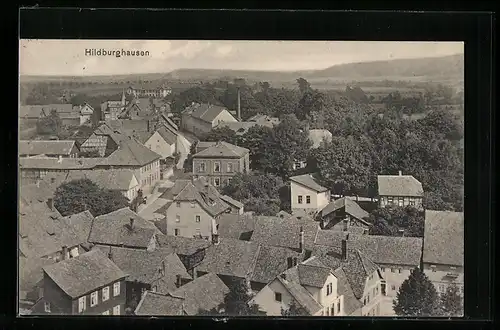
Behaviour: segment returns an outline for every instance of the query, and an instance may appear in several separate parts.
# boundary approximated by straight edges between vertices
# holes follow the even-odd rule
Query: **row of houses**
[[[71,104],[59,104],[37,105],[32,105],[20,106],[19,115],[20,123],[30,126],[34,124],[41,118],[50,116],[54,112],[56,112],[60,119],[63,126],[72,126],[91,125],[94,114],[94,108],[86,102],[85,104],[74,106]]]

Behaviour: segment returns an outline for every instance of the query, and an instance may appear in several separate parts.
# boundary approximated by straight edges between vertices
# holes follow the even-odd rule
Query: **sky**
[[[20,60],[19,67],[21,75],[59,75],[80,76],[155,73],[165,73],[182,68],[226,69],[245,70],[286,71],[321,69],[340,64],[406,58],[436,57],[463,53],[464,47],[462,42],[384,42],[362,41],[246,41],[208,40],[59,40],[21,39],[20,44]],[[136,50],[149,52],[149,56],[85,56],[85,49],[123,50],[128,51]]]

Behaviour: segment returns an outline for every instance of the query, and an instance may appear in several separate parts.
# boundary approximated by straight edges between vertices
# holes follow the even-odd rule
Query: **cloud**
[[[190,40],[184,45],[174,49],[170,52],[169,53],[170,56],[179,56],[179,55],[187,59],[189,59],[193,58],[200,53],[205,50],[206,50],[211,47],[211,42],[209,41]]]
[[[233,51],[233,47],[230,45],[223,45],[218,47],[217,46],[215,56],[218,57],[224,58],[230,55]]]

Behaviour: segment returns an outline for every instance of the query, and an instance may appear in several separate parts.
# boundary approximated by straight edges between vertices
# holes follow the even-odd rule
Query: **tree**
[[[402,284],[393,303],[394,312],[399,316],[416,316],[425,317],[436,316],[437,310],[437,303],[438,295],[434,286],[423,272],[416,266],[411,272],[409,277]]]
[[[229,284],[230,292],[226,295],[223,306],[224,315],[233,316],[250,316],[259,314],[259,307],[257,304],[253,304],[249,303],[252,297],[250,293],[250,289],[244,280],[232,280]]]
[[[257,215],[275,215],[286,201],[280,197],[284,196],[282,191],[286,185],[280,177],[269,174],[258,174],[254,173],[250,174],[237,173],[222,189],[223,194],[227,195],[243,203],[246,211],[253,211]]]
[[[456,284],[453,283],[447,287],[446,291],[440,295],[440,300],[439,311],[440,316],[455,317],[463,316],[463,310],[462,297]]]
[[[192,169],[193,164],[193,160],[192,157],[196,152],[196,148],[197,142],[193,142],[190,147],[190,151],[185,160],[183,166],[183,170],[184,168],[185,172],[192,172],[193,168]]]
[[[298,84],[300,93],[302,94],[312,89],[309,82],[305,79],[301,77],[296,80],[297,84]]]
[[[256,125],[251,127],[246,133],[239,137],[239,145],[248,149],[249,149],[250,153],[249,157],[250,159],[250,167],[255,170],[262,168],[261,161],[265,158],[264,151],[264,144],[268,136],[271,134],[272,130],[271,128],[264,126],[260,126]]]
[[[211,130],[203,139],[203,141],[207,141],[216,142],[222,141],[233,144],[237,145],[237,137],[235,132],[231,129],[227,127],[223,126],[223,127],[216,128]]]
[[[288,308],[281,308],[281,315],[286,317],[293,316],[308,316],[310,315],[303,307],[299,306],[296,305],[295,301],[292,301],[292,302]]]
[[[312,144],[310,140],[308,131],[297,119],[294,115],[288,115],[283,117],[281,122],[271,130],[271,134],[266,136],[263,145],[263,153],[265,156],[260,160],[260,164],[263,171],[279,175],[283,178],[287,178],[292,174],[293,168],[293,163],[298,160],[307,160],[310,148]]]
[[[79,179],[62,184],[56,189],[54,199],[54,204],[57,210],[64,216],[79,213],[87,210],[91,212],[93,216],[97,216],[109,213],[122,208],[129,206],[129,200],[118,191],[105,189],[101,188],[88,179]]]
[[[401,236],[400,230],[403,230],[404,236],[413,237],[423,237],[425,220],[422,212],[411,206],[404,207],[394,206],[386,206],[388,207],[378,208],[372,211],[368,220],[372,225],[370,229],[370,234],[374,235],[393,236]]]
[[[42,117],[37,120],[36,126],[38,134],[43,135],[53,135],[57,136],[60,134],[62,127],[62,122],[56,110],[54,108],[48,116]]]

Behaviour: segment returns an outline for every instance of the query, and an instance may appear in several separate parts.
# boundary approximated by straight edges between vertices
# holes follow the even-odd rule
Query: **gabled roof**
[[[46,203],[35,202],[29,205],[21,203],[19,206],[19,249],[22,254],[29,258],[34,258],[46,256],[61,251],[63,246],[72,247],[83,243],[69,226],[62,220],[62,216],[56,209],[52,210],[48,207]]]
[[[49,198],[53,197],[56,188],[45,181],[41,181],[37,184],[33,183],[21,183],[19,187],[19,199],[27,204],[33,203],[46,202]]]
[[[141,217],[126,207],[110,213],[96,217],[93,222],[88,241],[95,244],[142,248],[147,248],[152,239],[157,235],[158,229],[150,222]],[[130,219],[134,219],[133,228],[130,228]]]
[[[378,264],[389,264],[400,265],[419,266],[422,254],[422,249],[423,239],[418,237],[401,237],[393,236],[371,235],[349,233],[349,246],[355,249],[362,251],[365,255]],[[342,238],[344,234],[343,232],[328,230],[319,230],[315,239],[315,244],[333,248],[333,251],[340,251]]]
[[[19,158],[19,165],[20,169],[59,169],[63,170],[92,169],[103,159],[99,158],[62,158],[60,161],[58,158],[36,157],[31,157],[27,158]]]
[[[273,280],[276,276],[288,268],[288,258],[296,258],[300,261],[302,254],[286,248],[261,245],[260,246],[254,268],[252,272],[251,281],[266,284]]]
[[[190,113],[191,116],[210,123],[221,113],[224,111],[227,111],[227,108],[211,104],[196,104],[187,108],[184,113]]]
[[[179,315],[184,315],[184,297],[177,297],[170,294],[166,294],[155,292],[150,291],[146,291],[142,297],[135,310],[135,315],[152,316]]]
[[[311,140],[312,144],[312,148],[318,148],[320,145],[324,140],[331,141],[332,139],[332,133],[329,131],[325,129],[310,129],[309,132],[309,139]]]
[[[422,184],[416,179],[410,175],[378,175],[378,192],[380,196],[398,196],[419,197],[423,197],[423,191]]]
[[[179,255],[191,255],[199,251],[207,248],[211,246],[210,242],[204,239],[183,237],[179,236],[163,235],[158,235],[157,240],[159,247],[163,249],[167,249]]]
[[[276,215],[277,217],[282,218],[289,218],[293,216],[287,212],[283,210],[279,211]]]
[[[76,257],[64,260],[55,264],[43,267],[45,272],[67,295],[74,299],[79,297],[104,286],[124,278],[128,275],[121,270],[99,250],[92,250]]]
[[[187,279],[191,280],[192,278],[187,272],[184,266],[177,255],[160,249],[154,251],[150,251],[126,248],[99,246],[95,246],[109,257],[109,253],[111,253],[111,259],[118,267],[129,275],[126,281],[134,282],[138,282],[157,286],[156,292],[167,293],[175,288],[176,275],[180,275],[182,279]],[[165,274],[160,273],[164,266]]]
[[[46,115],[46,116],[50,115],[52,110],[56,110],[59,115],[62,113],[71,113],[75,111],[72,104],[50,104],[46,105],[38,105],[20,106],[20,117],[26,117],[30,118],[39,117],[42,115]]]
[[[362,302],[356,298],[346,275],[342,267],[341,267],[333,271],[334,276],[337,278],[337,287],[338,295],[344,295],[343,305],[344,303],[344,312],[346,315],[350,315],[363,306]]]
[[[196,267],[198,271],[209,273],[214,273],[220,275],[225,275],[243,278],[251,274],[255,266],[258,254],[259,245],[246,241],[236,239],[224,238],[219,238],[219,244],[210,246],[206,251],[205,257],[201,263]]]
[[[197,153],[192,156],[194,158],[216,157],[227,158],[240,158],[249,153],[248,149],[244,148],[228,143],[224,141],[220,141]]]
[[[220,237],[224,237],[236,239],[242,239],[242,234],[247,234],[253,232],[255,226],[256,218],[250,215],[246,214],[242,215],[236,214],[221,214],[217,222],[218,226],[218,233]]]
[[[321,192],[328,191],[328,188],[321,186],[315,178],[313,174],[304,174],[302,175],[290,177],[290,180],[317,192]]]
[[[304,229],[304,237],[305,249],[311,250],[314,244],[314,239],[319,228],[318,222],[307,219],[303,219],[299,220],[290,218],[286,219],[276,217],[258,216],[252,236],[251,241],[261,244],[296,249],[300,249],[300,228]]]
[[[218,192],[216,188],[209,184],[198,180],[194,182],[187,182],[183,189],[174,197],[173,201],[193,201],[198,202],[201,207],[213,217],[214,217],[224,212],[230,208],[228,204],[221,199],[221,195]]]
[[[171,293],[173,295],[177,297],[185,297],[184,310],[187,315],[197,315],[200,310],[210,310],[217,307],[224,302],[225,296],[229,293],[229,289],[216,274],[209,273],[195,279],[191,282],[187,283]]]
[[[75,145],[75,140],[20,140],[19,143],[19,147],[18,151],[19,155],[42,155],[40,154],[49,155],[70,155],[72,150]]]
[[[244,204],[234,199],[229,196],[225,195],[221,195],[221,199],[232,206],[236,208],[240,208],[244,207]]]
[[[152,162],[161,158],[161,156],[133,139],[129,139],[128,141],[125,140],[121,142],[117,150],[116,150],[107,157],[100,162],[99,165],[106,166],[143,166],[152,163]]]
[[[464,246],[465,242],[464,231],[464,219],[463,212],[440,211],[426,210],[425,215],[424,245],[423,252],[423,262],[427,263],[448,265],[463,266],[464,262]]]
[[[63,221],[70,227],[79,238],[80,242],[87,242],[90,232],[92,224],[94,217],[88,210],[82,212],[64,217],[63,216]]]
[[[319,264],[311,262],[306,261],[298,265],[297,266],[297,270],[300,284],[304,286],[308,286],[312,287],[323,288],[326,281],[331,272],[330,268],[325,266],[320,263]]]
[[[340,209],[345,208],[345,212],[368,226],[370,224],[366,221],[364,219],[368,217],[369,213],[364,210],[354,201],[345,197],[341,198],[331,202],[321,210],[321,217],[327,216],[327,215]]]
[[[171,188],[166,190],[160,197],[166,199],[171,200],[181,192],[192,180],[186,179],[178,179],[176,180],[175,180],[174,184]]]
[[[19,300],[35,300],[38,298],[35,294],[32,298],[31,293],[42,283],[40,283],[43,279],[43,267],[49,265],[53,264],[56,262],[54,259],[42,258],[27,258],[20,256],[19,259]]]
[[[112,190],[127,191],[129,190],[131,182],[134,180],[135,175],[133,170],[125,169],[96,169],[92,170],[78,171],[73,171],[68,174],[65,181],[69,181],[86,178],[92,181],[101,187]],[[139,180],[135,178],[137,181]]]
[[[165,141],[166,142],[171,145],[176,143],[177,139],[177,135],[170,130],[165,127],[166,126],[161,126],[157,131],[158,133]]]

